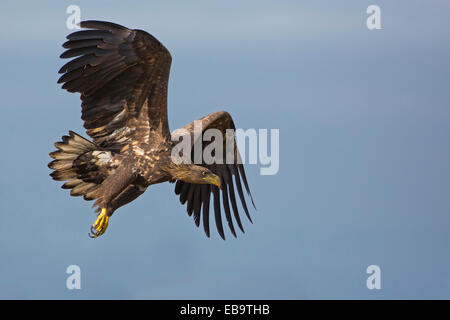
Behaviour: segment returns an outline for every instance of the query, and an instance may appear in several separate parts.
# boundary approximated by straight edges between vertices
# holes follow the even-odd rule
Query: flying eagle
[[[71,196],[83,196],[85,200],[95,200],[97,218],[91,229],[90,236],[96,238],[105,232],[112,214],[120,207],[132,201],[145,192],[149,185],[165,182],[175,182],[175,192],[183,205],[187,203],[188,216],[193,216],[197,228],[202,220],[205,233],[210,236],[209,220],[211,193],[216,226],[221,237],[225,240],[221,212],[221,203],[231,232],[236,238],[231,212],[238,227],[244,232],[237,206],[237,195],[247,218],[251,221],[244,194],[242,184],[253,203],[243,166],[235,143],[232,163],[222,161],[211,164],[201,163],[195,164],[174,162],[171,155],[176,144],[169,129],[167,114],[167,91],[171,60],[170,52],[153,36],[143,30],[132,30],[114,23],[98,21],[84,21],[79,25],[86,30],[77,31],[68,35],[63,47],[67,49],[60,58],[73,58],[58,71],[62,75],[58,81],[66,91],[80,93],[83,120],[86,133],[92,138],[92,142],[71,131],[55,144],[57,150],[49,154],[54,160],[48,164],[53,171],[50,175],[54,180],[66,181],[62,188],[71,190]],[[219,111],[200,118],[202,133],[209,129],[217,129],[225,136],[227,129],[236,129],[231,117],[226,111]],[[192,146],[200,137],[194,138],[194,123],[184,126],[185,132],[193,137]],[[205,148],[203,140],[200,145]]]

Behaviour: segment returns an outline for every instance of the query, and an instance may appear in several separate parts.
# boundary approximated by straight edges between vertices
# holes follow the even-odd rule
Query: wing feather
[[[193,211],[194,221],[196,226],[199,227],[200,223],[200,218],[202,202],[201,197],[202,193],[201,192],[201,185],[196,185],[196,190],[193,197]]]
[[[220,236],[225,240],[225,236],[223,228],[221,215],[220,198],[219,188],[215,186],[212,187],[213,193],[214,211],[217,230]]]
[[[132,30],[114,23],[99,21],[83,21],[79,25],[86,30],[77,31],[67,36],[68,41],[63,44],[66,51],[61,54],[61,58],[72,58],[58,70],[62,75],[58,81],[66,91],[81,93],[82,107],[82,118],[88,134],[93,138],[94,142],[104,148],[120,150],[124,145],[139,137],[147,137],[150,130],[157,129],[162,125],[162,133],[169,135],[167,116],[167,87],[171,61],[170,52],[155,38],[142,30]]]
[[[204,231],[208,238],[209,237],[210,237],[209,214],[210,204],[210,195],[211,197],[210,185],[202,185],[201,188],[201,198],[203,202],[203,223]]]
[[[196,185],[185,182],[177,181],[175,188],[175,193],[180,195],[180,201],[183,205],[187,200],[187,211],[190,216],[193,213],[195,224],[199,226],[201,213],[203,216],[203,225],[206,236],[210,236],[209,224],[210,202],[211,193],[213,194],[214,212],[215,221],[218,232],[221,237],[225,239],[221,213],[221,206],[223,206],[223,211],[230,231],[236,238],[236,233],[233,222],[233,218],[240,230],[244,232],[243,225],[239,213],[237,202],[236,189],[239,196],[240,202],[245,213],[250,222],[252,221],[246,202],[242,183],[254,206],[253,200],[245,173],[244,167],[241,163],[239,153],[235,142],[234,157],[234,163],[229,164],[214,164],[210,165],[203,163],[201,165],[206,167],[220,177],[222,184],[221,190],[214,186],[206,185]],[[210,114],[200,119],[203,132],[208,129],[219,129],[225,137],[226,129],[235,129],[234,123],[231,117],[227,112],[221,111]],[[191,135],[191,144],[195,145],[194,136],[194,122],[184,127],[186,133]],[[179,137],[179,132],[175,131],[172,135],[174,137]],[[226,155],[224,154],[223,163],[225,163]],[[206,144],[202,146],[205,148]]]
[[[229,194],[229,198],[233,211],[236,222],[241,231],[244,233],[244,229],[240,219],[239,212],[237,206],[235,194],[232,180],[227,166],[224,166],[222,171],[225,183],[225,184],[228,188]]]
[[[226,220],[227,220],[230,230],[234,237],[237,237],[233,224],[233,223],[230,210],[228,198],[228,192],[227,188],[228,188],[227,184],[224,180],[223,176],[221,176],[221,183],[222,187],[221,189],[223,206],[224,208]]]
[[[235,180],[234,180],[238,191],[239,197],[241,201],[241,204],[246,214],[246,215],[250,222],[253,222],[250,215],[245,201],[245,197],[243,191],[241,183],[241,178],[240,180],[239,172],[236,167],[237,166],[229,166],[231,169],[235,178]]]

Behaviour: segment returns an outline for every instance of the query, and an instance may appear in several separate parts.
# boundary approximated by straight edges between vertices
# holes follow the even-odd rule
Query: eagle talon
[[[91,227],[90,234],[89,236],[92,238],[96,238],[104,234],[108,226],[109,218],[107,214],[107,210],[104,208],[102,208],[101,212],[98,216],[95,222]]]

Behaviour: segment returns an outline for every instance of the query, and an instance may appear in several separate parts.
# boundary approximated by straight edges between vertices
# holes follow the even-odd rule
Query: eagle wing
[[[63,84],[62,88],[72,92],[81,92],[82,108],[82,117],[87,134],[92,137],[95,143],[104,148],[117,151],[134,139],[148,139],[150,130],[158,130],[170,138],[167,115],[167,88],[171,62],[171,56],[168,50],[155,38],[144,31],[130,29],[113,23],[98,21],[85,21],[80,23],[80,27],[90,29],[75,32],[67,36],[68,41],[62,45],[67,49],[60,58],[75,58],[64,65],[59,71],[62,75],[58,81]]]
[[[199,143],[194,139],[202,139],[204,132],[209,129],[217,129],[222,133],[224,145],[223,159],[222,164],[215,163],[211,164],[202,163],[201,165],[207,168],[220,177],[221,183],[221,189],[211,184],[194,184],[177,180],[175,187],[175,192],[180,198],[180,202],[183,204],[187,203],[187,211],[189,215],[194,217],[194,221],[197,227],[200,226],[201,214],[205,233],[210,237],[209,220],[211,193],[213,197],[213,201],[215,221],[218,232],[223,239],[225,238],[222,221],[221,208],[221,202],[222,202],[226,220],[232,234],[236,237],[236,234],[232,218],[231,211],[233,211],[235,221],[243,233],[244,231],[238,209],[235,188],[240,199],[241,204],[248,219],[252,222],[248,209],[243,190],[242,181],[254,207],[254,204],[247,180],[243,164],[240,160],[239,152],[235,143],[232,152],[233,163],[226,164],[226,130],[229,129],[235,130],[235,125],[230,115],[224,111],[219,111],[206,116],[196,121],[201,121],[202,135],[198,137],[194,137],[194,122],[172,133],[172,140],[178,140],[180,132],[182,135],[189,134],[191,137],[191,144]],[[201,142],[202,148],[202,152],[209,142]],[[192,150],[191,160],[194,162],[194,154]]]

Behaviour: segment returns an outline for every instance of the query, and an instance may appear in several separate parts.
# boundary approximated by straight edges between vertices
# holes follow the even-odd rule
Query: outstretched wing
[[[222,221],[221,208],[221,201],[222,203],[226,220],[232,234],[236,237],[236,234],[231,213],[233,211],[234,219],[241,231],[244,232],[238,209],[236,190],[242,206],[249,220],[252,221],[248,210],[243,190],[242,182],[254,206],[243,165],[240,160],[239,152],[235,142],[233,150],[229,150],[232,154],[233,163],[226,163],[226,129],[232,129],[234,138],[235,125],[230,115],[224,111],[219,111],[206,116],[198,120],[201,125],[202,131],[202,135],[194,136],[194,122],[172,133],[172,140],[179,140],[179,135],[188,134],[191,136],[191,144],[199,143],[198,139],[201,139],[202,152],[209,142],[203,142],[203,133],[209,129],[217,129],[222,133],[224,146],[223,147],[223,159],[222,164],[215,163],[207,165],[204,161],[201,165],[207,168],[220,177],[221,183],[221,189],[215,186],[208,184],[194,184],[185,182],[178,180],[175,187],[175,193],[180,196],[180,202],[184,205],[187,201],[187,211],[190,216],[193,215],[195,223],[198,228],[202,216],[204,230],[207,236],[210,237],[209,222],[210,205],[211,193],[213,197],[213,207],[216,225],[218,231],[221,237],[225,239]],[[194,147],[191,156],[194,163]]]
[[[68,41],[63,44],[64,48],[69,49],[62,54],[61,58],[76,58],[68,62],[58,71],[63,74],[57,82],[63,84],[62,88],[72,92],[81,92],[82,108],[82,117],[87,134],[94,139],[94,143],[108,149],[117,150],[136,138],[148,139],[151,130],[158,130],[170,138],[167,116],[167,88],[171,62],[171,56],[167,49],[155,38],[146,32],[139,30],[131,30],[127,28],[113,23],[98,21],[85,21],[80,23],[80,27],[90,29],[75,32],[67,36]]]

